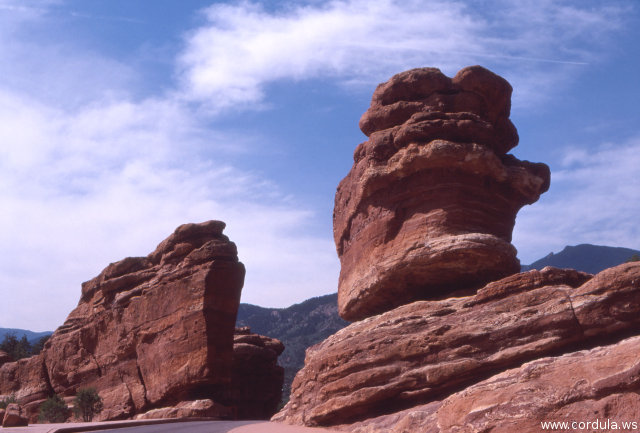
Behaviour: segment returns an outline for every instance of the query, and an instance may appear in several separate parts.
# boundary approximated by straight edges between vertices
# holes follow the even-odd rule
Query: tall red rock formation
[[[235,323],[245,271],[243,264],[238,261],[236,247],[222,232],[226,224],[218,220],[203,223],[181,225],[147,257],[130,257],[109,265],[98,276],[82,285],[82,295],[78,305],[47,342],[41,354],[15,363],[6,363],[0,367],[0,394],[15,394],[33,417],[40,402],[54,392],[69,397],[80,387],[96,387],[104,401],[104,411],[99,415],[100,419],[127,418],[150,409],[175,405],[181,402],[208,398],[222,405],[233,405],[228,396],[233,369]]]
[[[370,139],[356,147],[353,168],[337,188],[334,213],[334,237],[341,264],[338,302],[340,315],[347,320],[359,320],[414,300],[436,298],[453,291],[476,289],[489,282],[520,271],[515,249],[510,243],[516,214],[523,205],[534,203],[549,186],[549,168],[545,165],[521,161],[506,153],[518,144],[518,135],[509,118],[511,87],[504,79],[479,66],[463,68],[452,80],[433,68],[414,69],[396,75],[375,90],[370,107],[360,121],[360,128]]]
[[[548,167],[519,161],[505,153],[517,143],[517,134],[508,119],[510,88],[504,80],[479,67],[464,68],[451,80],[434,69],[418,69],[399,74],[376,89],[370,110],[362,117],[361,128],[371,138],[357,148],[355,166],[338,188],[334,218],[334,233],[342,265],[338,304],[344,318],[360,319],[306,351],[305,364],[293,381],[290,400],[272,420],[311,426],[329,426],[354,433],[385,433],[540,432],[543,422],[568,422],[568,429],[591,431],[620,431],[622,422],[640,421],[640,262],[627,263],[601,272],[594,276],[573,270],[550,268],[518,274],[514,250],[509,243],[516,212],[524,204],[534,202],[549,185]]]

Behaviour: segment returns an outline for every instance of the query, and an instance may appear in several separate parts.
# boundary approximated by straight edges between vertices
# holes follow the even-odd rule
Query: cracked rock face
[[[347,320],[359,320],[416,300],[437,298],[455,291],[478,288],[488,282],[519,272],[515,249],[510,242],[517,212],[524,205],[534,203],[549,186],[550,173],[547,165],[519,160],[506,153],[518,144],[518,135],[509,118],[511,87],[504,79],[479,66],[463,68],[452,79],[433,68],[414,69],[396,75],[375,90],[370,107],[360,120],[360,128],[370,139],[356,147],[353,168],[337,188],[334,212],[334,237],[341,264],[338,301],[340,315]]]
[[[400,422],[397,414],[408,408],[439,402],[448,395],[453,395],[447,401],[464,398],[464,404],[475,404],[471,394],[487,389],[473,385],[486,379],[499,391],[503,386],[499,373],[536,359],[612,343],[610,353],[619,353],[615,343],[630,334],[636,334],[640,321],[640,263],[629,263],[600,272],[595,277],[578,271],[549,268],[514,275],[487,285],[475,295],[436,301],[418,301],[352,324],[307,351],[305,365],[293,381],[291,399],[274,420],[295,424],[330,426],[344,424],[346,430],[361,432],[456,431],[493,431],[489,421],[483,430],[464,427],[424,430],[433,426],[416,418],[410,428]],[[546,389],[557,386],[553,394],[556,403],[549,403],[549,408],[561,413],[560,407],[568,402],[561,397],[576,392],[576,400],[590,400],[594,389],[570,381],[581,375],[558,361],[553,373],[560,378],[565,367],[567,377],[554,383],[552,377],[541,377],[539,382],[525,370],[509,374],[509,395],[520,395],[525,403],[515,402],[505,394],[485,392],[482,398],[493,401],[503,415],[519,404],[519,411],[531,419],[536,419],[535,407],[546,399],[548,395],[529,392],[530,388]],[[638,408],[638,365],[636,353],[631,364],[625,364],[630,373],[617,379],[609,370],[590,371],[587,380],[604,388],[606,381],[610,386],[605,395],[630,392],[622,400],[635,397]],[[449,422],[465,425],[464,416],[473,419],[466,406],[449,417]],[[518,374],[532,383],[518,385]],[[592,368],[587,358],[580,368],[586,370]],[[376,421],[376,416],[387,414],[386,422]],[[491,406],[486,406],[482,413],[492,413]],[[552,358],[539,365],[557,362]],[[403,423],[413,418],[406,416]],[[611,359],[610,366],[618,364]]]
[[[222,233],[226,224],[218,220],[204,223],[181,225],[147,257],[131,257],[109,265],[95,278],[83,284],[81,300],[62,326],[57,329],[40,355],[13,363],[5,363],[0,368],[0,394],[14,394],[33,416],[40,401],[55,392],[64,396],[74,395],[78,387],[96,387],[104,401],[104,411],[98,416],[101,420],[127,418],[150,409],[173,405],[179,402],[210,398],[219,402],[231,381],[235,322],[245,271],[243,264],[239,262],[235,245]]]

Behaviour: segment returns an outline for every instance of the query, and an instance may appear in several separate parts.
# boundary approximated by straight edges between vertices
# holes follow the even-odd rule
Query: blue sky
[[[336,290],[339,266],[332,239],[332,213],[335,188],[351,167],[353,150],[365,137],[356,126],[377,84],[411,67],[434,66],[451,76],[466,65],[480,64],[507,78],[514,87],[512,119],[520,133],[520,145],[512,151],[517,157],[551,165],[552,187],[539,202],[520,211],[513,241],[524,264],[569,245],[588,243],[640,248],[637,218],[640,210],[640,83],[640,4],[633,1],[481,1],[349,0],[334,1],[68,0],[0,0],[0,289],[0,326],[49,331],[60,325],[79,299],[80,283],[97,275],[107,264],[127,256],[146,255],[179,224],[221,218],[248,269],[242,301],[265,306],[284,306]]]

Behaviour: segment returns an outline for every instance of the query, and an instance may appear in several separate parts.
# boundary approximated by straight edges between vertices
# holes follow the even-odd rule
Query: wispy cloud
[[[374,84],[401,70],[422,65],[436,65],[448,73],[455,73],[460,67],[488,60],[506,73],[512,72],[519,87],[534,86],[541,92],[536,75],[545,67],[547,76],[554,73],[547,64],[562,66],[584,66],[597,55],[596,42],[620,26],[621,7],[597,7],[553,1],[531,2],[492,1],[483,3],[452,1],[343,0],[330,2],[319,6],[301,5],[270,12],[259,3],[217,4],[203,11],[208,23],[190,36],[180,63],[184,88],[191,98],[210,101],[213,109],[235,106],[251,106],[264,101],[266,85],[282,79],[300,80],[331,76],[340,82]],[[585,51],[585,41],[594,51]],[[541,63],[533,68],[531,63]]]

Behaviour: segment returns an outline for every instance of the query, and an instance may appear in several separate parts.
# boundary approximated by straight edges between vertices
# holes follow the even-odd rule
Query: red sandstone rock
[[[98,419],[126,418],[151,409],[200,398],[220,399],[231,382],[235,321],[244,275],[244,267],[238,260],[235,246],[222,232],[225,224],[217,220],[199,224],[186,224],[179,227],[148,256],[128,258],[111,264],[98,276],[82,285],[82,297],[77,307],[49,339],[40,355],[13,363],[6,363],[0,367],[0,394],[15,393],[22,404],[45,398],[55,392],[64,396],[74,395],[79,387],[95,387],[104,401],[104,409]]]
[[[282,396],[282,387],[284,379],[284,369],[277,364],[277,359],[284,349],[283,343],[276,339],[251,333],[249,327],[237,329],[234,338],[233,369],[229,399],[237,411],[236,415],[237,419],[268,419],[276,412]]]
[[[362,117],[360,126],[370,139],[356,148],[354,166],[339,186],[336,194],[334,214],[334,237],[341,262],[339,289],[339,312],[346,320],[358,320],[419,299],[432,299],[460,289],[477,289],[488,282],[519,272],[515,249],[510,243],[516,213],[523,205],[534,203],[549,186],[549,171],[546,165],[521,161],[505,153],[517,144],[517,133],[509,119],[511,87],[505,80],[478,65],[461,70],[452,80],[433,68],[414,69],[397,75],[376,88],[369,110]]]
[[[27,426],[28,422],[27,417],[23,416],[21,407],[17,404],[13,403],[8,405],[5,411],[2,422],[2,428],[14,427]]]
[[[176,406],[154,409],[142,414],[136,415],[135,419],[153,419],[176,418],[195,418],[229,419],[233,418],[233,410],[229,407],[221,405],[209,399],[203,399],[201,400],[179,402]]]
[[[279,340],[252,333],[248,327],[236,328],[234,337],[232,377],[229,386],[225,387],[224,393],[219,396],[219,401],[224,401],[225,405],[219,404],[211,400],[183,401],[174,406],[159,408],[137,415],[135,419],[202,417],[222,419],[269,419],[276,411],[281,399],[284,375],[283,368],[277,365],[277,359],[284,349],[284,345]]]
[[[350,425],[342,425],[341,429],[355,433],[404,433],[413,432],[436,433],[454,432],[531,433],[543,431],[542,422],[566,422],[568,428],[558,428],[552,431],[632,431],[640,427],[640,360],[637,355],[640,351],[640,337],[636,336],[614,344],[571,353],[558,357],[546,357],[525,364],[520,367],[502,372],[452,395],[441,401],[436,401],[392,414],[373,418]],[[622,422],[636,422],[636,427],[623,428]]]
[[[40,403],[50,396],[51,392],[42,353],[29,358],[21,359],[15,362],[6,363],[0,366],[0,396],[7,396],[14,395],[21,405],[24,413],[32,423],[36,421]]]
[[[637,330],[640,323],[640,263],[628,263],[602,272],[593,278],[577,271],[551,268],[519,274],[491,283],[472,296],[435,301],[419,301],[355,323],[341,330],[323,342],[308,349],[304,367],[295,378],[289,403],[272,419],[289,423],[326,426],[347,423],[435,401],[463,387],[467,387],[501,371],[550,354],[571,352],[580,347],[597,345]]]

